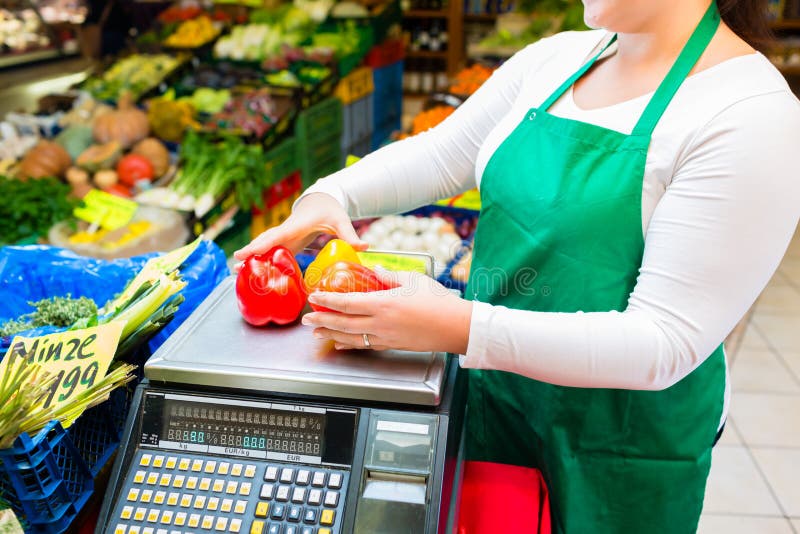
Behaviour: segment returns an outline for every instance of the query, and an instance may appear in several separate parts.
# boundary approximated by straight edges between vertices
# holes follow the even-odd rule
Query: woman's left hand
[[[425,352],[436,351],[465,354],[468,343],[472,303],[462,299],[428,276],[410,272],[391,272],[378,269],[377,274],[386,284],[398,286],[388,290],[365,293],[345,293],[317,292],[309,295],[309,302],[338,312],[315,312],[306,314],[302,320],[303,324],[315,326],[314,335],[319,338],[333,340],[337,349],[362,349],[369,348],[377,350],[394,349]],[[368,334],[369,346],[364,343],[364,334]]]

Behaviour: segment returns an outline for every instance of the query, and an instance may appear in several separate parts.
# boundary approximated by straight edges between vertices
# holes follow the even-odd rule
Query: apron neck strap
[[[570,87],[586,72],[591,68],[602,54],[616,41],[617,38],[616,33],[603,48],[560,86],[550,96],[539,108],[546,112],[565,92]]]
[[[681,85],[704,52],[715,34],[720,22],[720,16],[715,0],[713,0],[665,78],[657,89],[632,132],[632,135],[650,136],[656,125]]]

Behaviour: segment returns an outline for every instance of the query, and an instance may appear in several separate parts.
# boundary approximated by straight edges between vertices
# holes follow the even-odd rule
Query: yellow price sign
[[[51,376],[56,377],[49,394],[39,409],[57,408],[68,403],[105,376],[116,352],[117,347],[125,323],[117,321],[85,329],[61,332],[32,338],[17,336],[13,339],[6,356],[0,363],[0,377],[4,376],[11,361],[18,357],[23,358],[29,363],[37,363]],[[72,422],[66,421],[65,426]]]
[[[129,224],[139,206],[136,202],[103,192],[93,188],[83,199],[84,205],[74,209],[74,216],[91,224],[95,224],[107,230],[112,231]]]
[[[481,207],[480,193],[475,187],[463,193],[447,199],[440,200],[435,203],[436,205],[453,207],[477,211],[480,211]]]
[[[366,252],[357,252],[359,259],[363,265],[371,269],[380,266],[391,271],[407,271],[418,272],[423,274],[432,275],[432,263],[431,258],[421,254],[399,254],[384,252],[378,252],[368,251]]]

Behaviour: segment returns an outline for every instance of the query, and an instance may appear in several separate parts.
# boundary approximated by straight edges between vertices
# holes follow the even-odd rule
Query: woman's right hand
[[[235,260],[243,261],[253,255],[267,252],[275,246],[281,245],[286,247],[296,254],[303,250],[307,246],[321,233],[332,234],[349,243],[357,250],[364,250],[368,249],[368,244],[359,238],[346,211],[336,199],[326,193],[312,193],[301,200],[294,208],[291,215],[280,225],[269,229],[262,233],[246,246],[234,253]]]

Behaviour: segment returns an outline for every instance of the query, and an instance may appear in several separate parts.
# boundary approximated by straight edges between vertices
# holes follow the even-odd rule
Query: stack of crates
[[[372,117],[373,109],[373,90],[374,90],[372,69],[368,67],[360,67],[341,80],[336,90],[335,94],[343,104],[343,129],[341,141],[341,151],[343,159],[352,154],[361,158],[371,151],[373,121]]]
[[[331,97],[299,113],[295,129],[297,148],[297,160],[304,187],[311,185],[319,178],[326,176],[341,169],[344,161],[341,149],[341,141],[343,129],[343,110],[342,103],[337,97]]]
[[[403,67],[403,61],[401,60],[373,70],[374,85],[373,102],[373,127],[371,149],[375,150],[381,146],[388,140],[392,133],[401,129],[403,91],[402,87]]]

